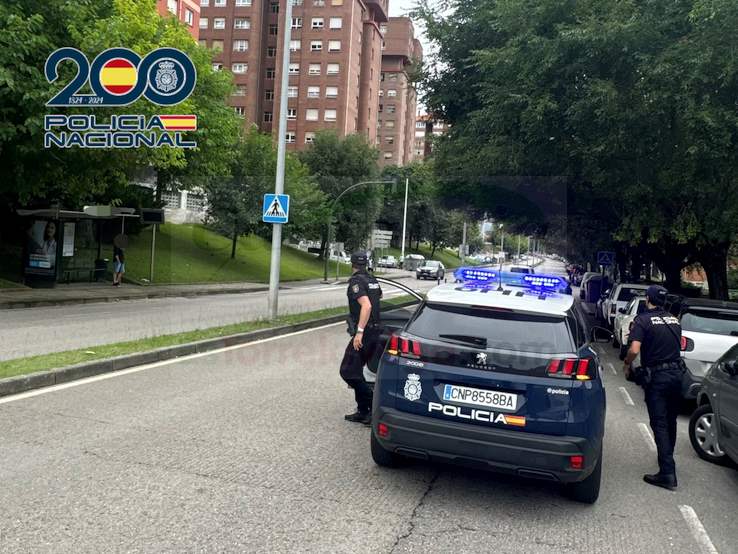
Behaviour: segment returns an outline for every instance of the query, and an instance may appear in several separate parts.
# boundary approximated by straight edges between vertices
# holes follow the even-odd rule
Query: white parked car
[[[625,308],[620,308],[615,316],[613,326],[613,346],[620,349],[620,359],[623,360],[627,353],[630,329],[633,322],[636,316],[646,310],[646,299],[642,296],[638,296],[630,301]]]
[[[393,268],[398,267],[398,263],[396,258],[392,255],[386,255],[381,257],[377,263],[378,267]]]
[[[609,295],[602,303],[602,317],[609,327],[613,328],[615,316],[620,308],[625,308],[632,299],[638,296],[645,296],[648,285],[642,284],[632,284],[622,283],[613,286]]]

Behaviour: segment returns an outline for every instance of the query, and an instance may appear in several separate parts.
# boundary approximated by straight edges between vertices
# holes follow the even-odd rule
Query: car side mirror
[[[734,361],[728,361],[723,364],[724,367],[726,371],[729,375],[734,376],[738,375],[738,362]]]
[[[600,327],[593,327],[591,333],[592,331],[592,342],[601,342],[603,343],[611,341],[613,337],[612,333],[608,330],[604,328]]]

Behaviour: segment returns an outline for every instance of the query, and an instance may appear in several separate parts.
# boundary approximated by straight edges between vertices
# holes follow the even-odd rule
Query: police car
[[[397,466],[405,457],[448,462],[562,483],[571,498],[592,504],[598,498],[602,468],[602,451],[606,400],[599,357],[591,347],[587,327],[570,294],[559,293],[569,284],[557,276],[517,274],[507,279],[492,269],[462,268],[454,274],[460,283],[444,284],[432,289],[402,329],[391,336],[379,364],[374,395],[370,454],[379,466]]]

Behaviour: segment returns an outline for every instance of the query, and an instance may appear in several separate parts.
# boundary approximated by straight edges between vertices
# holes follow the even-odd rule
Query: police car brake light
[[[470,284],[483,284],[496,282],[500,274],[496,271],[485,268],[465,267],[457,269],[454,273],[455,278],[459,281]]]
[[[421,354],[421,343],[416,340],[410,340],[395,334],[393,334],[390,339],[388,346],[387,352],[392,355],[396,355],[413,358],[420,358]]]
[[[584,457],[580,455],[574,455],[569,457],[570,464],[570,468],[575,470],[579,470],[583,469],[584,465]]]
[[[589,373],[590,358],[569,358],[567,359],[552,359],[547,366],[547,373],[552,376],[568,378],[574,378],[578,380],[590,380],[591,376]]]

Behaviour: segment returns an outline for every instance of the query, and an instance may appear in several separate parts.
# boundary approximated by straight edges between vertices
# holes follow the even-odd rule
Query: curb
[[[21,376],[0,379],[0,398],[28,391],[113,372],[129,368],[194,354],[206,352],[236,345],[244,344],[343,321],[347,318],[345,314],[310,320],[304,322],[225,336],[172,346],[59,368],[42,371]],[[415,302],[408,302],[396,305],[397,309],[415,304]]]

